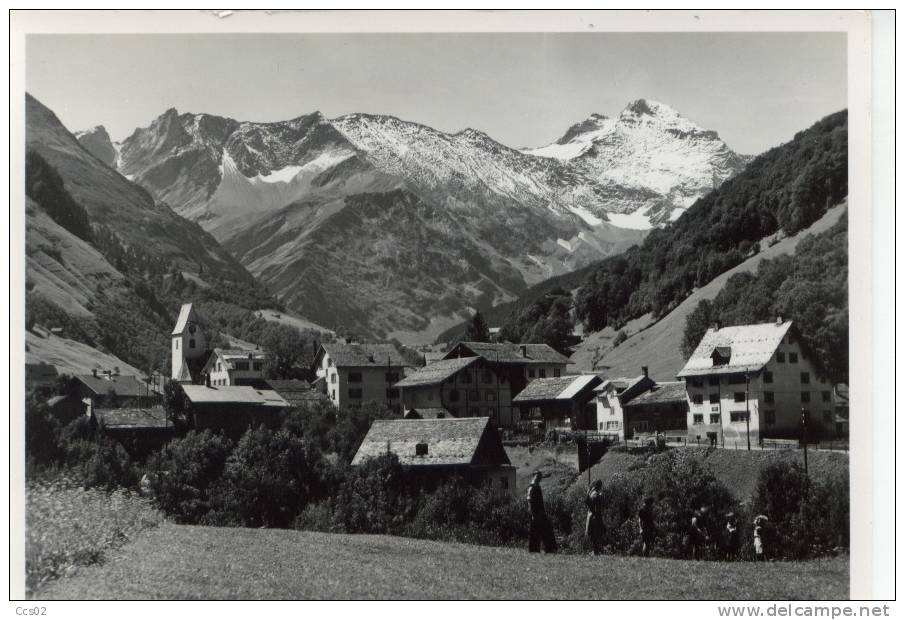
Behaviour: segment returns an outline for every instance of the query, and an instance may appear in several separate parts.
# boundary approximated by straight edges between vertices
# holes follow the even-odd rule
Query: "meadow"
[[[134,539],[142,531],[159,525],[163,520],[162,514],[154,508],[150,501],[121,488],[110,493],[97,489],[84,489],[74,481],[64,476],[53,476],[29,483],[26,492],[26,592],[30,597],[45,584],[64,575],[72,574],[79,567],[103,562],[111,551]]]

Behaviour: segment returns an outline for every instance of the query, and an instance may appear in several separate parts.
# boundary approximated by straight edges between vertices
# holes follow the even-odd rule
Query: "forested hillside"
[[[760,241],[765,238],[791,235],[820,218],[830,206],[839,203],[847,194],[847,112],[843,111],[826,117],[785,144],[772,149],[754,159],[744,170],[698,201],[678,220],[664,228],[651,231],[642,244],[596,264],[575,295],[575,314],[588,330],[595,331],[608,326],[618,327],[647,313],[658,319],[674,308],[694,290],[756,253]],[[522,312],[512,312],[506,328],[521,326],[517,331],[526,332],[525,315],[533,305],[532,301],[521,304]]]
[[[687,320],[682,347],[686,357],[692,352],[709,326],[718,321],[723,325],[735,325],[770,321],[777,316],[792,320],[799,332],[801,344],[823,373],[834,382],[848,383],[848,267],[847,218],[844,214],[837,224],[827,231],[801,241],[794,255],[778,257],[761,263],[757,273],[740,273],[731,277],[724,288],[713,301],[702,300]]]

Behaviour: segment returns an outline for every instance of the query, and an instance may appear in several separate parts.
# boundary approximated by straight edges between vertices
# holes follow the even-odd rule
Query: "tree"
[[[477,311],[468,325],[465,334],[465,340],[469,342],[490,342],[491,339],[489,329],[480,311]]]
[[[708,300],[704,298],[687,317],[684,332],[683,339],[681,347],[683,356],[688,359],[697,347],[707,330],[712,325],[713,317],[713,304]]]
[[[182,421],[185,416],[187,407],[186,406],[185,396],[181,386],[177,381],[170,379],[165,383],[164,390],[164,406],[168,419],[175,424]]]
[[[278,324],[268,324],[264,329],[260,343],[270,356],[270,364],[268,368],[268,375],[272,378],[286,379],[293,377],[293,370],[300,360],[304,359],[306,350],[306,342],[302,334],[296,329]]]

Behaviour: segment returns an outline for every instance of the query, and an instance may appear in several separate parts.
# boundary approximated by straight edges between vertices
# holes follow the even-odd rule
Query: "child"
[[[767,517],[763,515],[758,515],[754,520],[753,540],[754,544],[755,556],[755,561],[761,561],[765,560],[764,545],[764,533],[767,520]]]

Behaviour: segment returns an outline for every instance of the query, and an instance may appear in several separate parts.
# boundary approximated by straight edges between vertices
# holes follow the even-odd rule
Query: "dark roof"
[[[469,366],[480,358],[476,357],[462,357],[435,361],[407,376],[396,384],[396,387],[409,387],[440,384],[461,370]]]
[[[172,425],[167,421],[165,410],[161,408],[142,409],[134,408],[120,408],[122,409],[98,410],[94,411],[99,423],[103,423],[108,428],[164,428]]]
[[[450,417],[454,417],[447,409],[440,407],[427,407],[423,408],[413,408],[406,412],[404,416],[405,419],[441,419]]]
[[[91,375],[76,375],[73,379],[82,383],[98,396],[105,395],[109,393],[111,389],[114,390],[117,396],[146,396],[149,392],[149,386],[142,382],[136,377],[131,375],[123,375],[107,377],[106,375],[98,374],[97,376]]]
[[[268,379],[267,382],[270,388],[278,392],[282,390],[289,391],[306,391],[312,389],[312,387],[310,383],[304,380],[298,379]]]
[[[567,357],[546,344],[525,344],[520,346],[526,347],[526,354],[529,359],[529,363],[568,364],[572,361]]]
[[[555,400],[570,400],[588,388],[595,388],[601,381],[598,375],[577,375],[549,378],[540,378],[530,381],[524,389],[512,399],[512,402],[525,402]]]
[[[322,349],[331,357],[336,367],[401,367],[405,366],[405,361],[395,346],[391,344],[350,344],[328,343],[322,345]]]
[[[491,362],[528,364],[535,363],[560,364],[566,364],[570,362],[569,358],[559,353],[547,344],[526,344],[469,342],[458,342],[443,358],[450,359],[454,351],[460,346]]]
[[[489,428],[490,417],[466,418],[425,419],[375,420],[353,460],[351,465],[359,465],[368,459],[391,452],[397,455],[402,464],[408,466],[430,465],[434,466],[469,465],[474,461],[480,442]],[[416,445],[420,443],[427,443],[427,455],[416,456]],[[499,465],[511,465],[503,450]]]
[[[652,388],[631,400],[625,406],[679,402],[687,402],[686,390],[684,382],[666,382],[656,384]]]

